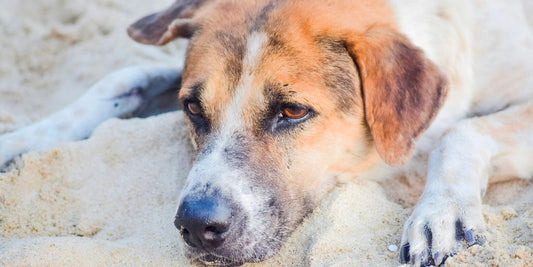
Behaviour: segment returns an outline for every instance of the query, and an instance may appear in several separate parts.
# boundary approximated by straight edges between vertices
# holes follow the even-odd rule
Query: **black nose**
[[[190,247],[202,248],[209,251],[221,246],[225,239],[225,234],[229,229],[231,222],[231,210],[224,200],[213,197],[208,197],[199,199],[185,198],[179,206],[175,221],[175,226],[179,229],[184,240]]]

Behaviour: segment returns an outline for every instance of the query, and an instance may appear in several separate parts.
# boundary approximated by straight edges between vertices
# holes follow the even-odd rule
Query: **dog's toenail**
[[[407,244],[402,245],[400,253],[400,259],[402,264],[405,264],[409,262],[410,260],[410,255],[409,253],[410,247],[409,243],[405,243]]]

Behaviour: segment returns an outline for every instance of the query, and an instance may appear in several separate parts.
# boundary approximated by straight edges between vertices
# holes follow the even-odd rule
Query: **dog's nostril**
[[[212,245],[216,247],[220,246],[224,240],[223,234],[226,232],[229,227],[229,225],[227,224],[223,224],[219,223],[215,225],[210,225],[206,227],[203,233],[203,239],[208,242]]]
[[[205,228],[205,232],[211,232],[215,234],[220,235],[226,232],[228,229],[230,225],[229,221],[227,220],[223,221],[222,221],[215,223],[210,224]]]
[[[223,243],[224,239],[221,235],[226,231],[221,231],[215,227],[211,226],[208,226],[204,231],[202,238],[208,245],[214,248],[218,247]]]
[[[189,231],[187,229],[183,228],[180,232],[184,241],[186,242],[186,244],[192,247],[194,247],[196,248],[197,246],[193,240],[191,240],[191,236]]]
[[[215,226],[208,226],[205,230],[206,233],[220,234],[220,230],[219,232]]]

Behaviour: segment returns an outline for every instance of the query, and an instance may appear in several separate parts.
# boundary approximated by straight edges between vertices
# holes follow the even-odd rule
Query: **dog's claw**
[[[429,254],[427,259],[425,259],[427,260],[423,262],[422,261],[421,266],[436,266],[435,262],[432,256],[430,255],[432,254]]]
[[[410,246],[409,243],[405,243],[407,244],[402,245],[400,252],[400,260],[402,264],[406,264],[410,262],[410,254],[409,250]]]

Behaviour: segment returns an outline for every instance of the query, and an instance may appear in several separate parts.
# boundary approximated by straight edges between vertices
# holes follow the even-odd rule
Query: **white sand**
[[[181,254],[181,242],[173,224],[179,191],[190,166],[190,150],[181,112],[176,112],[146,119],[111,120],[100,126],[89,140],[61,146],[41,154],[29,153],[17,161],[18,170],[0,175],[0,266],[73,266],[118,265],[185,266],[189,263]],[[0,133],[13,130],[43,117],[73,101],[98,79],[114,70],[133,64],[158,62],[178,66],[182,64],[183,42],[160,48],[142,46],[128,39],[124,30],[136,18],[165,6],[172,1],[114,0],[83,1],[79,0],[0,0],[0,46]],[[421,182],[412,178],[379,183],[372,181],[358,181],[340,186],[331,192],[287,242],[278,256],[257,266],[327,265],[346,266],[398,266],[398,252],[388,250],[389,245],[398,245],[402,226],[420,192]],[[489,228],[488,243],[483,247],[475,246],[447,261],[451,266],[469,265],[533,266],[533,183],[515,180],[492,186],[486,197],[484,212]]]

